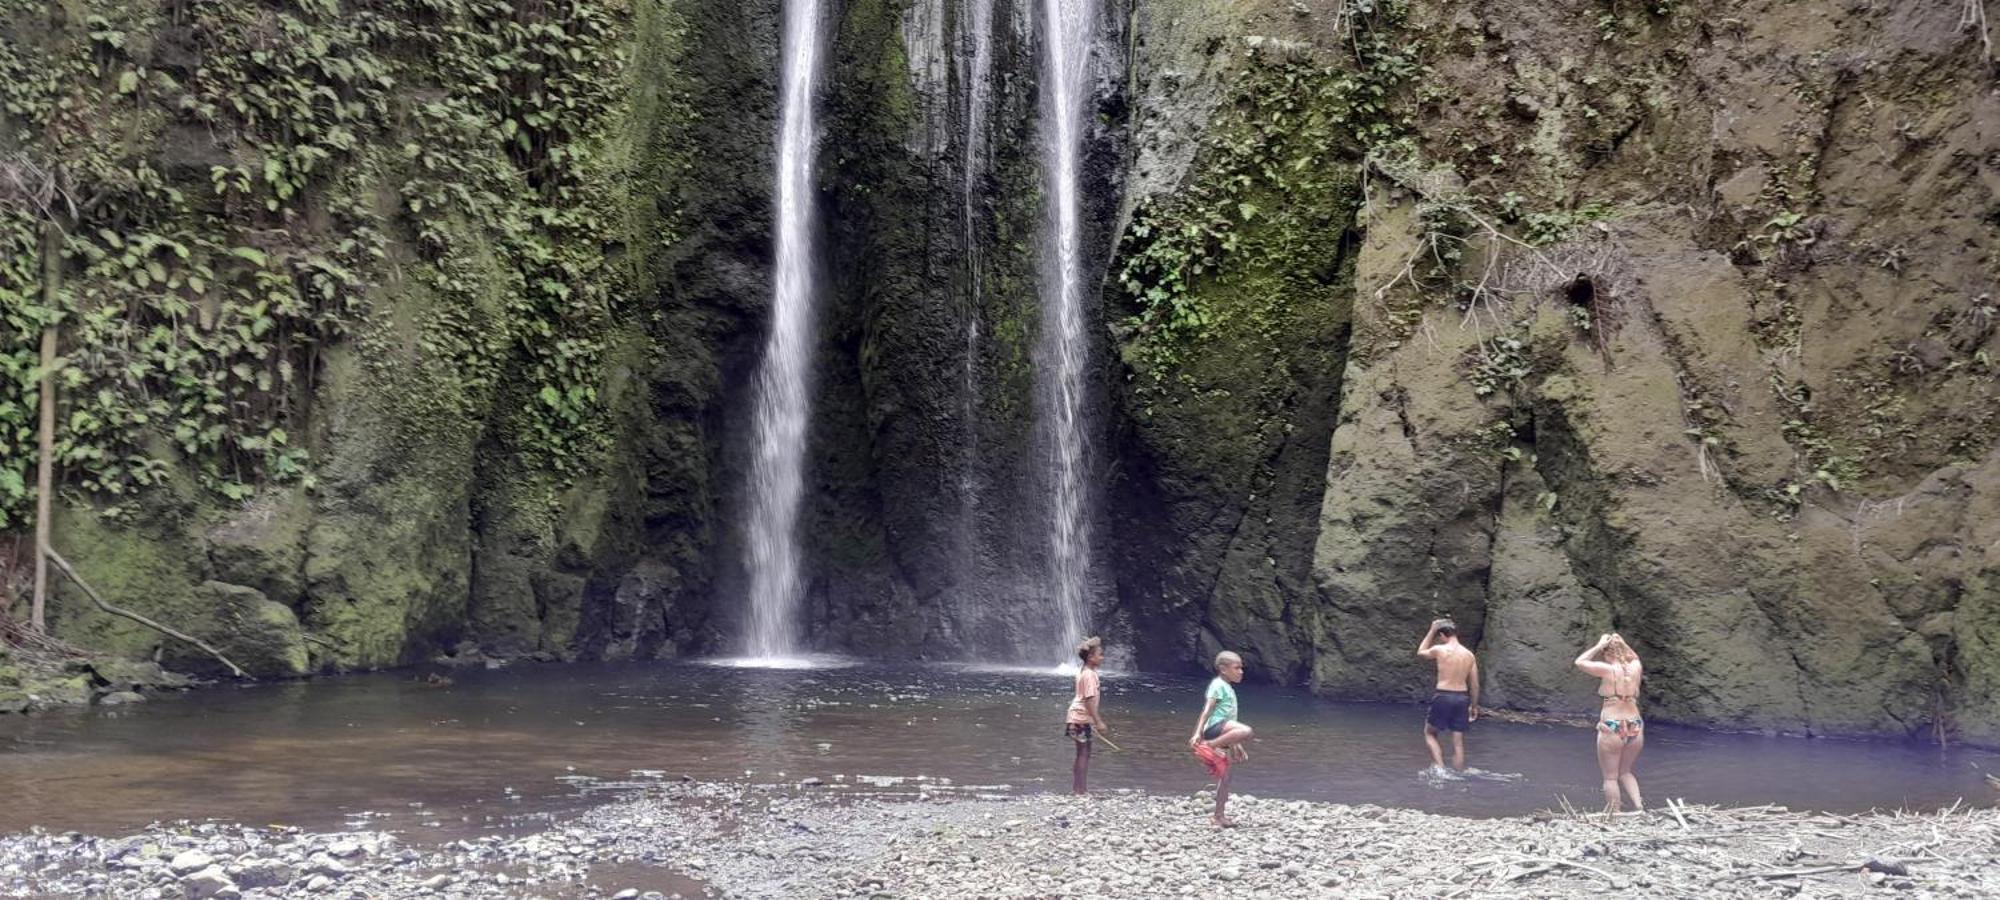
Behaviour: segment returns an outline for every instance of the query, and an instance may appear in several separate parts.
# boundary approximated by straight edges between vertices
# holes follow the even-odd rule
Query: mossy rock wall
[[[1430,684],[1410,650],[1431,615],[1456,615],[1485,659],[1490,704],[1565,712],[1593,702],[1567,661],[1602,630],[1622,631],[1648,660],[1647,713],[1662,720],[1812,734],[1903,734],[2000,744],[2000,378],[1991,135],[1994,65],[1953,4],[1505,2],[1102,1],[1085,169],[1092,299],[1093,623],[1141,668],[1192,671],[1225,646],[1246,653],[1254,676],[1356,699],[1413,700]],[[202,374],[243,405],[166,410],[201,427],[111,434],[94,388],[125,368],[77,355],[75,447],[57,529],[59,545],[112,601],[228,635],[218,609],[290,610],[313,669],[394,665],[472,642],[491,653],[639,657],[734,650],[741,629],[743,472],[770,282],[779,2],[646,0],[563,8],[605,14],[618,62],[573,97],[596,112],[585,134],[521,120],[527,142],[495,141],[508,100],[447,79],[413,48],[423,17],[375,9],[394,41],[340,46],[407,76],[353,95],[409,114],[300,124],[327,158],[293,185],[282,141],[220,105],[208,130],[166,101],[242,29],[205,44],[123,5],[101,25],[8,18],[9,53],[75,46],[115,67],[68,85],[119,128],[118,161],[149,163],[148,214],[108,224],[168,240],[192,222],[227,242],[180,241],[231,291],[279,274],[328,294],[292,321],[287,369],[239,347]],[[886,657],[1043,659],[1049,651],[1047,438],[1036,427],[1041,313],[1040,3],[994,0],[982,128],[974,128],[972,0],[854,0],[829,5],[819,168],[823,277],[804,540],[812,648]],[[187,275],[167,253],[123,267],[102,236],[79,229],[64,314],[161,295],[119,282]],[[7,371],[32,366],[34,229],[7,219]],[[137,657],[161,649],[158,637],[95,613],[62,588],[54,620],[65,637]],[[0,501],[20,509],[30,391],[0,407]],[[360,21],[271,4],[267,12],[346,39]],[[295,669],[288,621],[253,615],[276,640],[272,671]],[[40,146],[10,129],[0,152]]]
[[[1367,183],[1347,257],[1351,326],[1323,323],[1339,396],[1332,415],[1276,409],[1328,449],[1315,502],[1301,501],[1310,561],[1283,552],[1295,543],[1247,538],[1273,550],[1267,585],[1246,580],[1223,549],[1287,518],[1244,516],[1285,481],[1266,465],[1257,491],[1236,474],[1261,458],[1240,418],[1274,408],[1241,401],[1202,404],[1202,394],[1266,397],[1274,351],[1246,354],[1216,327],[1171,357],[1179,391],[1148,398],[1159,327],[1122,332],[1120,601],[1153,626],[1135,645],[1151,664],[1196,668],[1219,646],[1248,651],[1254,674],[1356,699],[1416,699],[1430,686],[1410,650],[1431,615],[1450,614],[1485,657],[1490,703],[1539,710],[1588,709],[1591,686],[1567,661],[1604,630],[1622,630],[1649,660],[1648,713],[1665,720],[1810,734],[1892,734],[1992,743],[1995,428],[1992,229],[1979,123],[1990,118],[1992,65],[1951,10],[1853,9],[1839,4],[1385,4],[1420,65],[1397,93],[1365,159],[1327,160]],[[1136,147],[1122,260],[1148,263],[1148,208],[1203,194],[1205,163],[1258,78],[1250,48],[1327,53],[1335,17],[1281,5],[1195,2],[1141,5],[1138,22]],[[1200,308],[1227,300],[1228,261],[1192,279],[1183,296]]]

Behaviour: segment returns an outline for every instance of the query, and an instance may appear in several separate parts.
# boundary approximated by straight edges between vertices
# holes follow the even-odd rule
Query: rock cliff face
[[[1567,663],[1602,630],[1623,631],[1649,662],[1648,713],[1663,719],[1814,734],[1914,734],[2000,744],[2000,324],[1994,62],[1959,5],[1846,2],[1444,3],[1431,0],[1103,0],[1093,60],[1096,105],[1086,173],[1095,312],[1096,620],[1140,667],[1190,670],[1224,646],[1246,653],[1255,676],[1354,698],[1415,698],[1427,682],[1409,651],[1432,614],[1455,614],[1482,655],[1491,705],[1586,710],[1592,689]],[[587,134],[543,132],[524,149],[469,144],[495,161],[480,190],[592,213],[594,224],[488,221],[477,197],[425,213],[426,176],[394,160],[429,118],[367,132],[301,187],[290,259],[331,252],[350,218],[383,233],[358,321],[301,364],[289,414],[313,478],[260,480],[249,500],[219,498],[199,455],[166,454],[168,476],[133,503],[82,489],[64,496],[56,542],[106,596],[230,644],[265,674],[401,664],[471,640],[489,653],[653,656],[732,651],[740,618],[742,453],[769,281],[778,2],[575,0],[565,30],[602,10],[617,65]],[[1045,660],[1049,613],[1045,443],[1036,426],[1040,3],[1029,0],[850,0],[829,4],[820,171],[825,287],[806,514],[810,633],[821,648],[879,656]],[[257,164],[256,123],[182,129],[152,72],[185,86],[233,44],[188,42],[134,13],[161,37],[90,50],[141,72],[131,98],[134,152],[192,195],[210,190],[208,166]],[[183,652],[62,592],[55,627],[68,640],[131,655]],[[399,29],[425,30],[419,12],[390,10],[371,47],[407,71],[396,104],[453,92]],[[91,27],[10,10],[6,33],[52,58]],[[606,297],[600,307],[516,305],[552,264],[529,245],[568,252],[554,281]],[[248,235],[277,227],[249,206],[187,211]],[[574,357],[537,356],[542,322],[582,339]],[[507,101],[469,90],[470,106],[505,120]],[[0,150],[35,149],[18,115]],[[355,196],[396,211],[373,218],[339,203]],[[582,147],[567,168],[538,152]]]
[[[1254,431],[1201,415],[1195,397],[1260,389],[1277,348],[1246,354],[1215,333],[1193,344],[1175,417],[1135,408],[1136,435],[1154,467],[1125,482],[1127,495],[1187,517],[1176,542],[1145,535],[1123,599],[1177,610],[1181,645],[1246,647],[1265,673],[1347,697],[1416,697],[1426,685],[1408,649],[1431,614],[1456,614],[1483,652],[1492,702],[1534,709],[1586,709],[1592,685],[1569,672],[1568,659],[1603,630],[1622,630],[1649,661],[1648,708],[1660,718],[1815,734],[1928,733],[1993,743],[2000,721],[1993,697],[1995,487],[2000,464],[1996,370],[1992,61],[1958,11],[1835,3],[1723,5],[1677,2],[1638,8],[1596,3],[1387,5],[1420,65],[1392,117],[1399,134],[1341,162],[1363,183],[1356,248],[1325,240],[1318,253],[1353,266],[1339,373],[1316,373],[1338,393],[1337,412],[1304,402],[1279,417],[1331,444],[1324,476],[1307,484],[1269,463],[1246,485],[1222,476],[1261,457],[1242,447],[1216,465],[1200,455]],[[1273,4],[1219,24],[1205,50],[1253,73],[1260,34],[1303,42],[1288,52],[1342,56],[1320,16]],[[1156,71],[1203,72],[1175,46],[1176,33],[1217,9],[1183,3],[1155,10]],[[1283,522],[1257,504],[1317,506],[1309,561],[1240,523]],[[1310,586],[1271,591],[1289,565],[1310,567]],[[1199,423],[1202,444],[1176,452],[1178,419]],[[1158,589],[1162,545],[1186,587]],[[1243,541],[1270,560],[1268,575],[1237,564]],[[1134,105],[1172,109],[1174,91],[1161,85]],[[1295,207],[1328,201],[1315,191],[1288,198]]]

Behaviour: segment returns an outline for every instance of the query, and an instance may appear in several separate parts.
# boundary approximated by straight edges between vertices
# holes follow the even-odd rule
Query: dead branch
[[[1549,858],[1520,858],[1517,862],[1540,867],[1514,875],[1505,880],[1509,881],[1561,867],[1573,868],[1593,873],[1614,884],[1622,881],[1618,877],[1602,869],[1569,859]]]
[[[1685,830],[1691,828],[1688,822],[1679,806],[1673,798],[1668,798],[1666,802],[1669,810],[1678,823],[1681,828]]]
[[[125,618],[197,647],[224,664],[238,677],[249,678],[248,674],[220,652],[205,642],[170,628],[142,615],[108,603],[80,577],[61,555],[50,546],[46,551],[46,557],[66,577],[86,594],[99,609],[107,613]]]
[[[34,629],[24,623],[0,613],[0,642],[8,645],[50,657],[75,659],[88,656],[84,652],[43,632]]]

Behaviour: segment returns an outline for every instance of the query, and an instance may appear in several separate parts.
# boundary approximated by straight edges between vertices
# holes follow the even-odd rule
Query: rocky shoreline
[[[0,896],[107,896],[142,898],[412,897],[463,898],[870,897],[1160,897],[1228,894],[1347,897],[1595,897],[1608,891],[1652,896],[1852,895],[1883,891],[1906,896],[1971,897],[2000,895],[2000,810],[1962,807],[1940,812],[1844,815],[1677,805],[1612,820],[1568,812],[1498,819],[1467,819],[1399,809],[1239,797],[1232,808],[1242,827],[1222,832],[1207,825],[1205,797],[1122,793],[1092,797],[855,797],[818,784],[782,787],[685,781],[658,786],[536,831],[427,843],[386,832],[308,833],[286,827],[175,823],[116,838],[34,832],[0,838]]]
[[[188,690],[206,682],[168,670],[153,662],[128,660],[107,656],[45,654],[9,647],[0,640],[0,714],[37,712],[45,710],[93,705],[121,705],[142,702],[152,695]]]

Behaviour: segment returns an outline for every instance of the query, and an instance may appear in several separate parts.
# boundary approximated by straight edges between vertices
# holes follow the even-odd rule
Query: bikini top
[[[1607,683],[1612,689],[1611,693],[1599,693],[1600,698],[1637,703],[1636,683],[1640,673],[1629,670],[1630,663],[1612,663],[1616,673]]]

